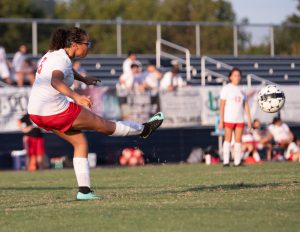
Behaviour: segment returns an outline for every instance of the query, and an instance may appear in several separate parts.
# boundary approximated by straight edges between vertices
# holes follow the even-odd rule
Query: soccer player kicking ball
[[[164,119],[164,115],[160,112],[155,114],[148,122],[142,124],[126,121],[121,121],[115,122],[109,121],[95,114],[88,109],[92,107],[92,101],[89,96],[80,95],[70,88],[73,83],[74,79],[81,81],[88,85],[96,84],[98,80],[93,77],[83,77],[72,69],[72,59],[85,57],[91,44],[88,41],[87,33],[82,29],[75,27],[71,29],[58,29],[54,31],[51,38],[49,50],[42,58],[36,73],[35,81],[32,88],[29,100],[28,108],[28,112],[32,121],[40,127],[46,130],[51,131],[72,144],[74,148],[74,153],[73,164],[79,188],[77,195],[77,200],[84,200],[99,199],[91,189],[89,167],[87,156],[88,154],[88,143],[82,131],[83,130],[93,130],[107,135],[116,136],[121,136],[138,135],[142,138],[147,138],[161,125]],[[73,99],[75,102],[70,102],[68,98]]]

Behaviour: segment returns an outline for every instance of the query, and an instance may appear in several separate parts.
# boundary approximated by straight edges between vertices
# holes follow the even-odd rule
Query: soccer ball
[[[267,85],[259,91],[258,96],[258,103],[260,107],[264,112],[273,113],[279,111],[283,106],[285,102],[285,97],[284,93],[278,86],[274,85]]]

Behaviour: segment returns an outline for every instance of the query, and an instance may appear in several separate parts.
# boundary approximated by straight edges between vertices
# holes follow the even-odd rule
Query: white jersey
[[[128,58],[124,60],[122,68],[123,68],[123,72],[124,74],[128,73],[132,73],[131,68],[131,66],[133,62],[130,58]]]
[[[165,73],[160,83],[160,89],[163,90],[167,90],[169,86],[178,87],[183,87],[185,83],[184,82],[182,78],[179,74],[176,74],[174,77],[173,74],[171,71],[169,71]]]
[[[70,59],[66,53],[64,49],[58,50],[46,53],[42,58],[39,66],[37,70],[36,75],[35,81],[32,88],[28,106],[28,113],[30,114],[44,116],[54,115],[62,112],[66,110],[69,106],[69,102],[66,96],[62,94],[51,86],[52,73],[55,69],[63,72],[64,76],[63,82],[70,87],[74,81],[74,76],[72,68],[72,63]]]
[[[276,126],[273,124],[269,125],[268,129],[269,131],[272,135],[275,141],[276,142],[278,143],[283,140],[289,140],[289,132],[290,130],[287,124],[283,123],[282,124],[281,126]]]
[[[244,102],[246,98],[241,89],[239,86],[236,86],[230,83],[223,87],[221,91],[220,98],[221,100],[225,100],[224,117],[224,122],[229,123],[244,123]]]
[[[300,147],[298,146],[297,145],[295,142],[291,142],[288,147],[287,150],[287,152],[285,154],[285,158],[288,159],[292,156],[290,155],[293,155],[293,153],[298,152],[300,151]]]

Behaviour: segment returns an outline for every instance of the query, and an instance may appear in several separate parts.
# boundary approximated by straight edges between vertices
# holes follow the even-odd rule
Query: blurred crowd
[[[165,72],[162,72],[156,68],[156,66],[154,62],[149,61],[147,65],[145,70],[143,70],[141,63],[137,58],[136,54],[130,51],[127,58],[123,63],[123,72],[116,87],[120,90],[132,91],[132,90],[141,92],[148,91],[158,91],[156,90],[172,91],[178,88],[180,88],[186,85],[186,83],[180,74],[180,64],[175,61],[172,64],[172,69]]]
[[[122,70],[123,71],[118,80],[117,87],[120,90],[132,91],[132,90],[141,92],[148,91],[155,91],[159,90],[172,91],[187,85],[186,83],[180,74],[181,65],[175,59],[172,63],[172,67],[168,70],[163,72],[157,69],[155,64],[153,61],[149,61],[144,70],[141,63],[134,52],[128,51],[128,57],[123,61]],[[22,44],[14,55],[12,61],[9,61],[6,56],[5,48],[0,45],[0,80],[5,84],[17,86],[32,85],[34,81],[36,70],[40,61],[34,62],[31,57],[27,52],[27,45]],[[80,60],[73,60],[73,68],[83,76],[87,76],[87,72],[81,65]],[[83,89],[87,87],[83,84],[75,80],[73,88],[78,89]]]

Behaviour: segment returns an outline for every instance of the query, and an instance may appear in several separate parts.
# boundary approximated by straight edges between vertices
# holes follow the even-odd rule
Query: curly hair
[[[86,31],[82,29],[77,27],[75,27],[68,29],[60,28],[56,29],[52,34],[49,47],[49,50],[53,51],[54,50],[58,50],[62,48],[67,48],[71,46],[73,42],[78,43],[82,42],[83,38],[83,36],[86,36],[87,35]]]

